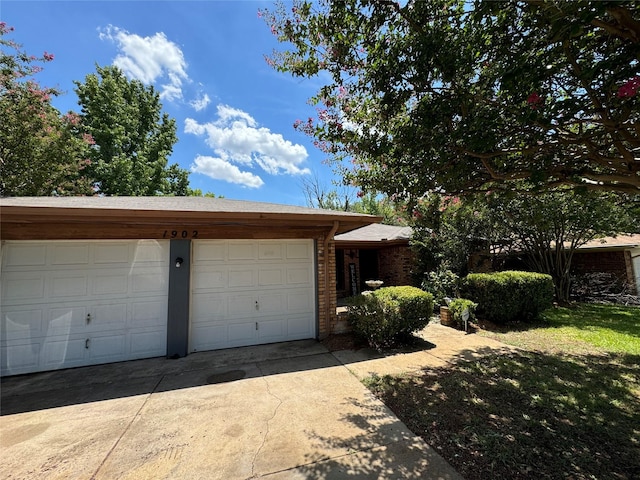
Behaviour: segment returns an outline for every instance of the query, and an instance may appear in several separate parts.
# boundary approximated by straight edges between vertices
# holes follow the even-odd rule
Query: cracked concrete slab
[[[456,472],[377,400],[338,359],[317,343],[292,343],[227,352],[237,363],[226,361],[223,354],[193,354],[182,361],[155,359],[56,372],[51,383],[51,373],[4,379],[0,423],[3,457],[0,467],[0,478],[180,479],[319,478],[427,478],[460,479]],[[30,392],[42,396],[38,401]]]

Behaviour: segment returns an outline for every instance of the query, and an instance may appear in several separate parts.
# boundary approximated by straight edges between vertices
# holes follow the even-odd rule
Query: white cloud
[[[195,99],[188,103],[197,111],[200,111],[204,109],[208,106],[211,101],[209,96],[205,93],[199,98]]]
[[[243,172],[236,166],[221,158],[200,155],[195,158],[190,171],[203,174],[217,180],[222,180],[231,183],[243,185],[252,188],[258,188],[264,184],[263,180],[250,172]]]
[[[308,155],[304,146],[295,144],[283,138],[281,134],[271,132],[268,128],[260,127],[254,118],[244,111],[225,105],[217,105],[218,116],[216,120],[202,124],[191,118],[185,120],[185,132],[204,137],[207,144],[216,154],[215,162],[216,172],[220,173],[221,161],[237,169],[236,165],[243,165],[249,167],[258,167],[272,175],[284,174],[293,175],[301,175],[310,173],[310,169],[303,167]],[[192,171],[209,175],[201,166],[196,163]]]
[[[160,32],[152,36],[142,37],[114,26],[110,25],[100,31],[99,39],[113,41],[120,51],[114,60],[113,64],[121,69],[128,76],[139,80],[146,84],[151,84],[160,78],[168,80],[161,85],[160,97],[169,101],[183,98],[182,87],[183,81],[190,81],[186,71],[187,65],[181,50],[176,44],[167,39],[164,33]]]

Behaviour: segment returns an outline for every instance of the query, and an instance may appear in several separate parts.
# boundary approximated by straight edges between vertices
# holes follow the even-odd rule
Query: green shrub
[[[380,348],[392,345],[409,336],[414,332],[423,328],[428,324],[433,310],[433,296],[415,287],[403,286],[401,287],[386,287],[354,297],[348,305],[348,318],[356,335],[366,340],[371,347]]]
[[[437,306],[445,305],[445,297],[453,298],[457,296],[459,277],[450,270],[442,269],[426,273],[421,285],[422,290],[430,293],[433,295],[435,304]]]
[[[469,322],[476,320],[475,312],[478,304],[468,299],[459,298],[453,300],[449,303],[448,307],[452,315],[456,327],[461,329],[465,328],[465,322],[463,316],[464,312],[468,311],[469,316],[467,320]]]
[[[550,275],[528,272],[507,271],[485,274],[470,274],[460,282],[460,292],[463,297],[471,299],[478,304],[477,312],[479,317],[498,323],[502,323],[517,320],[531,320],[537,318],[541,312],[552,306],[554,290],[552,278]]]

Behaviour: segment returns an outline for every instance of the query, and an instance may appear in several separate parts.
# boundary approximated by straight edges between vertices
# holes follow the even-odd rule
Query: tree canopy
[[[635,1],[569,1],[523,0],[509,3],[484,1],[440,0],[399,2],[380,0],[346,0],[327,2],[300,1],[259,12],[285,47],[266,59],[278,70],[302,77],[318,76],[326,83],[312,100],[317,107],[319,117],[296,121],[295,126],[316,138],[316,144],[337,162],[347,182],[390,195],[419,198],[430,190],[456,193],[517,189],[523,179],[542,189],[565,185],[636,194],[640,191],[640,14]]]
[[[51,98],[59,94],[56,89],[43,87],[33,78],[42,68],[42,64],[53,60],[53,55],[46,52],[40,57],[29,55],[23,50],[21,45],[6,37],[14,30],[0,21],[0,109],[2,116],[0,123],[0,196],[21,196],[87,194],[92,194],[90,181],[85,175],[88,149],[92,141],[91,137],[78,135],[79,117],[71,113],[63,115],[51,105]]]
[[[619,204],[618,198],[609,193],[585,191],[581,192],[565,188],[540,194],[518,195],[500,195],[492,194],[487,197],[489,209],[496,231],[506,232],[506,250],[512,253],[524,254],[529,264],[535,271],[551,275],[554,282],[556,298],[559,302],[568,303],[571,289],[571,266],[573,257],[578,248],[595,239],[615,235],[622,232],[633,232],[637,225],[637,219],[631,218],[627,210]]]
[[[91,164],[88,169],[95,182],[97,192],[107,195],[156,195],[163,194],[188,195],[188,172],[176,164],[168,165],[168,159],[177,140],[175,120],[163,113],[159,95],[152,86],[148,87],[138,80],[129,80],[119,68],[112,66],[103,67],[97,66],[97,73],[87,75],[84,83],[75,82],[81,108],[82,127],[85,133],[91,135],[95,142],[90,151]]]

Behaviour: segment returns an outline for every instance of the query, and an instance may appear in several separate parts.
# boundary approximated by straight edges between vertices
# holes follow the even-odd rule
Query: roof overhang
[[[351,213],[275,204],[195,197],[17,197],[0,199],[0,238],[4,240],[51,239],[144,239],[178,238],[312,238],[331,230],[337,225],[336,233],[343,233],[371,223],[382,221],[380,217]]]

